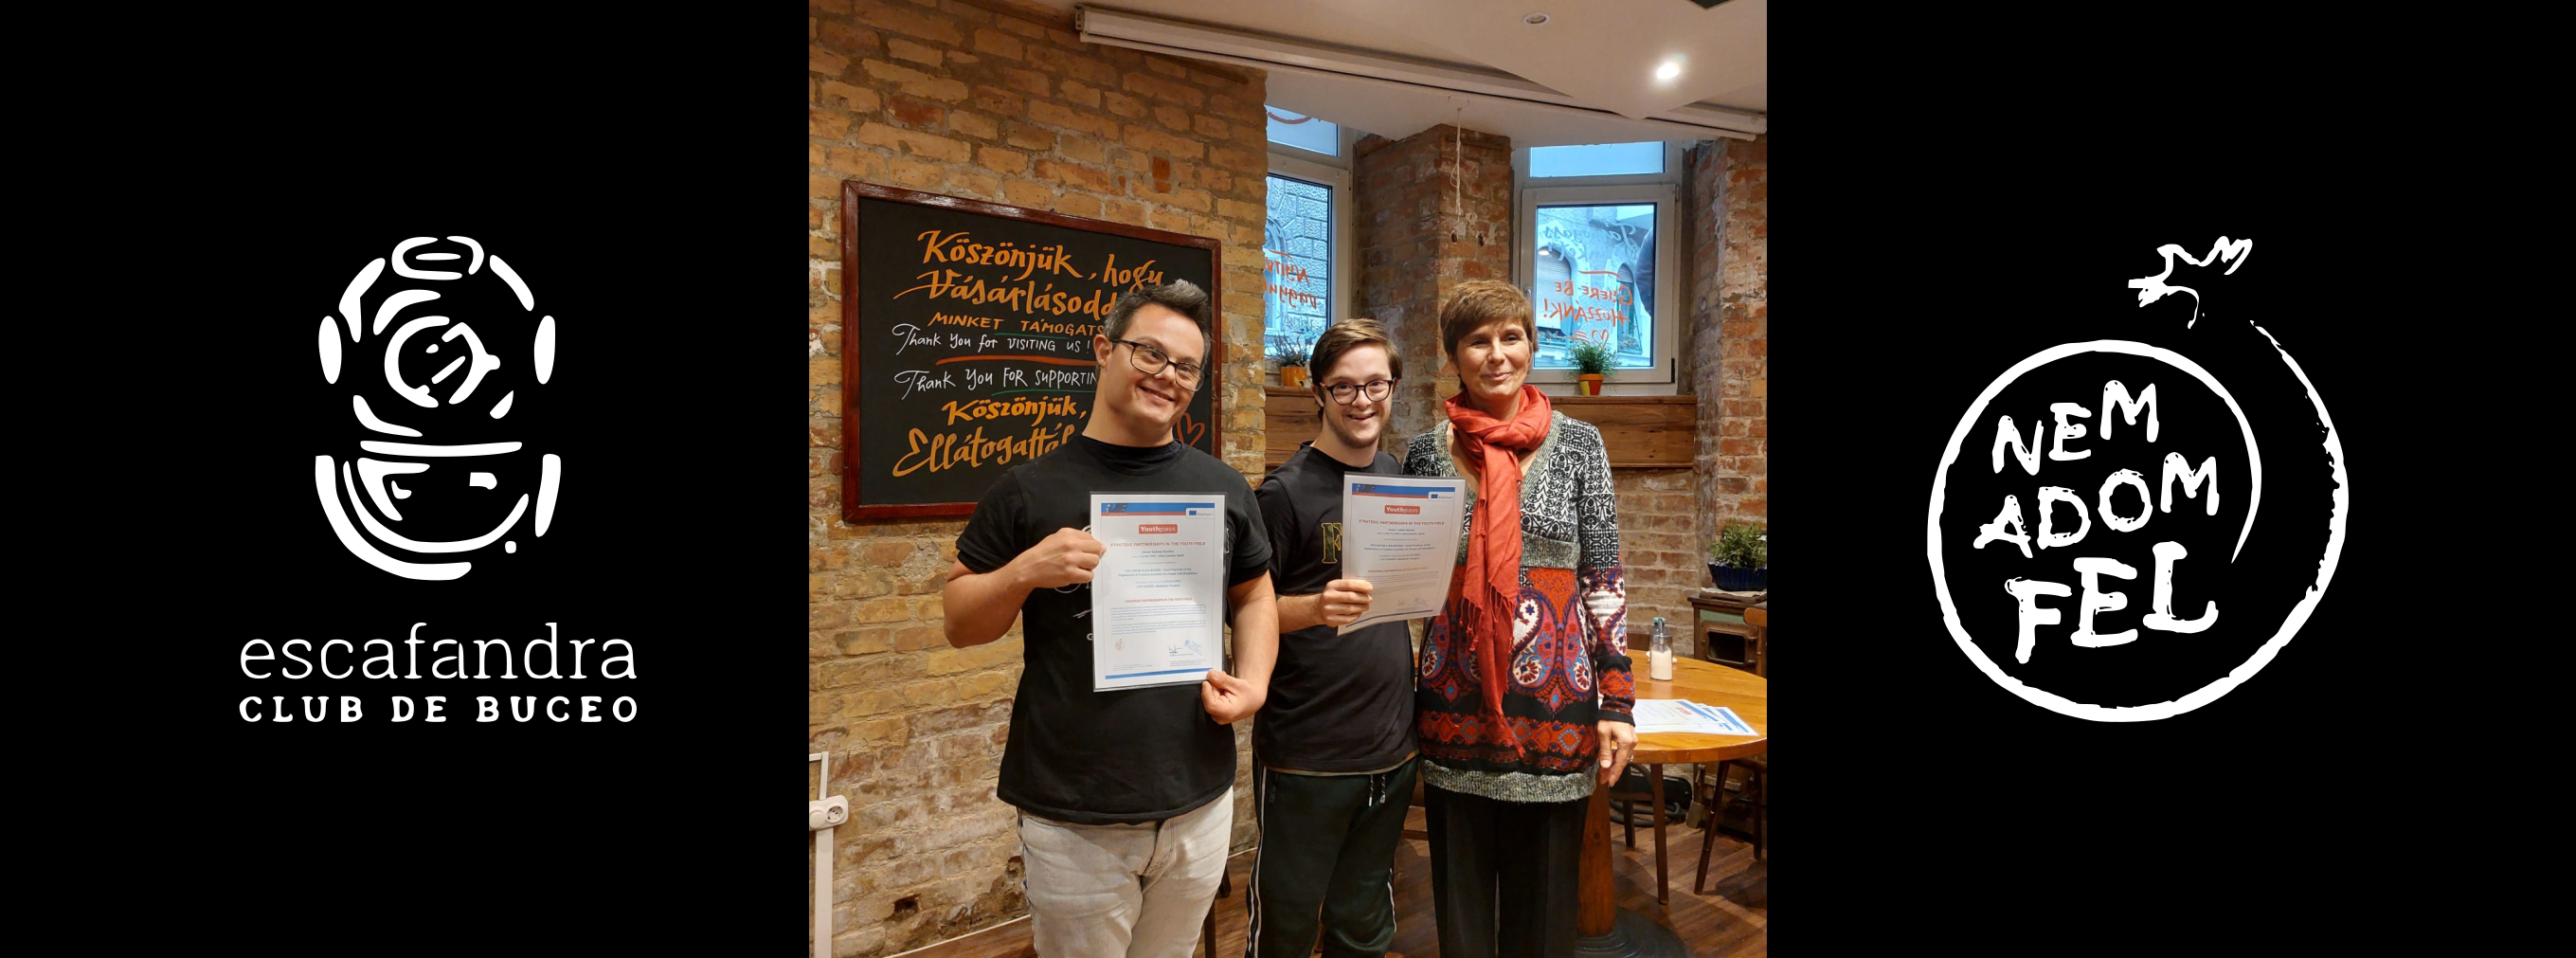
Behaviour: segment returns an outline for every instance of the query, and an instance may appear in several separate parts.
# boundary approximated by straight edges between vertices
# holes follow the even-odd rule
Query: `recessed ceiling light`
[[[1542,12],[1533,12],[1522,18],[1525,24],[1534,26],[1547,24],[1550,20],[1550,16]]]
[[[1672,80],[1680,75],[1682,68],[1678,61],[1668,61],[1657,68],[1654,75],[1659,80]]]

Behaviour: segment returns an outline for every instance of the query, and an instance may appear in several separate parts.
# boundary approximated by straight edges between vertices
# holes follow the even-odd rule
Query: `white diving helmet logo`
[[[318,499],[338,539],[353,555],[386,572],[416,580],[453,580],[474,566],[459,557],[498,546],[503,554],[516,554],[520,536],[543,537],[551,525],[562,477],[559,455],[536,456],[508,434],[519,387],[546,384],[554,371],[555,318],[536,313],[530,288],[506,262],[466,236],[410,238],[363,267],[340,296],[338,313],[322,318],[316,345],[326,383],[342,386],[343,359],[352,360],[347,388],[357,455],[345,461],[329,453],[313,458],[313,479]],[[416,266],[465,260],[463,272]],[[378,370],[357,359],[360,353],[381,353]]]

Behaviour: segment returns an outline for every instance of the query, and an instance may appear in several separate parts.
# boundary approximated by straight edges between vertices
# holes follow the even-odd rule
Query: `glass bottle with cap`
[[[1673,676],[1673,664],[1669,633],[1664,617],[1655,617],[1652,622],[1649,678],[1655,681],[1670,681]]]

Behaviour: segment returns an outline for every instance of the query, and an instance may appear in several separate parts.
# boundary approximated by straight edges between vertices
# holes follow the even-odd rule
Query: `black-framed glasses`
[[[1376,380],[1362,384],[1341,383],[1324,387],[1325,391],[1337,404],[1350,405],[1359,397],[1364,395],[1368,401],[1373,403],[1385,400],[1392,392],[1393,380]]]
[[[1113,338],[1112,343],[1132,347],[1131,364],[1137,371],[1150,375],[1160,374],[1168,367],[1173,372],[1175,381],[1184,389],[1193,391],[1203,372],[1203,367],[1191,364],[1174,362],[1162,349],[1143,343]]]

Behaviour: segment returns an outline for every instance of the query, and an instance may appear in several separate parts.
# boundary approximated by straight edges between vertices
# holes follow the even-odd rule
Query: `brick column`
[[[1767,138],[1748,142],[1729,139],[1699,145],[1689,152],[1694,304],[1692,339],[1694,390],[1698,396],[1696,463],[1702,549],[1728,521],[1767,521]]]
[[[1511,279],[1513,221],[1511,147],[1508,138],[1440,124],[1396,142],[1374,135],[1362,138],[1355,147],[1356,228],[1360,266],[1354,314],[1377,319],[1388,327],[1406,364],[1406,378],[1396,393],[1386,448],[1400,455],[1404,441],[1444,420],[1439,402],[1456,390],[1455,378],[1440,376],[1446,360],[1438,331],[1438,310],[1445,296],[1465,279]]]

